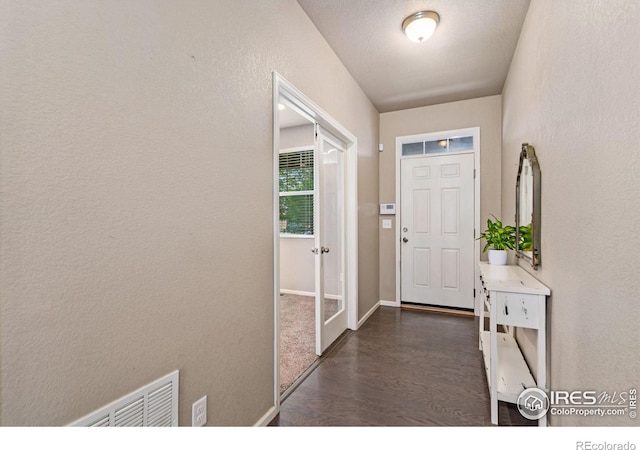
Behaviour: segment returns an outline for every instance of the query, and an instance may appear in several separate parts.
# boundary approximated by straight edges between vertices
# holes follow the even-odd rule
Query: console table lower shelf
[[[531,387],[535,387],[536,383],[532,376],[515,339],[507,333],[500,332],[496,333],[498,358],[496,358],[497,368],[495,377],[490,376],[491,347],[490,343],[491,333],[488,331],[482,331],[480,338],[483,353],[486,376],[490,391],[492,380],[495,378],[497,386],[497,400],[513,403],[516,403],[519,395],[524,389]]]

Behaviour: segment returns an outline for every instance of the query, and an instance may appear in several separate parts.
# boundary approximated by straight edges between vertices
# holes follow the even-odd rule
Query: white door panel
[[[318,125],[316,125],[316,141],[314,155],[315,179],[315,205],[314,223],[316,271],[316,353],[319,355],[347,329],[347,312],[345,298],[345,281],[344,277],[345,263],[345,197],[344,193],[345,179],[345,160],[346,148],[344,144],[327,133]]]
[[[401,159],[401,302],[407,302],[470,309],[474,307],[473,291],[474,287],[474,269],[473,265],[474,245],[474,154],[456,154],[452,155]]]
[[[414,271],[413,275],[414,279],[413,281],[416,286],[426,287],[430,286],[430,273],[431,250],[426,248],[413,247],[413,265]],[[426,270],[415,270],[418,268],[423,268]]]

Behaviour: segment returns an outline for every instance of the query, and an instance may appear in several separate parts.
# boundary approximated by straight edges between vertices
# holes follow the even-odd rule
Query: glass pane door
[[[320,231],[322,244],[325,252],[323,257],[324,273],[323,281],[324,285],[324,318],[325,322],[329,320],[344,309],[344,302],[342,284],[343,224],[344,196],[342,195],[343,189],[343,151],[325,140],[321,156],[322,161],[320,199],[322,203],[322,222]]]
[[[317,127],[318,131],[316,160],[317,170],[316,200],[317,210],[316,246],[318,250],[316,261],[316,350],[319,355],[346,329],[347,322],[346,317],[344,279],[345,257],[345,219],[344,215],[345,157],[346,148],[343,143]]]

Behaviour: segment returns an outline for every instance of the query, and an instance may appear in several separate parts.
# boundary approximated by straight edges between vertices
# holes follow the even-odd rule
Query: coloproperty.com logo
[[[526,419],[537,420],[548,414],[556,416],[569,416],[569,415],[602,417],[607,416],[626,416],[631,419],[637,419],[637,388],[632,388],[625,391],[599,392],[591,390],[581,391],[570,391],[558,390],[550,391],[548,395],[544,390],[533,386],[522,391],[517,400],[517,408]]]

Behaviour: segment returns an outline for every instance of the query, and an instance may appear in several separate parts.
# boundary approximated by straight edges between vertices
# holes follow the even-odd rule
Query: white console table
[[[481,301],[479,328],[479,346],[483,354],[491,401],[491,423],[498,425],[498,401],[516,403],[519,395],[525,388],[536,386],[546,391],[546,299],[550,292],[549,288],[541,283],[520,267],[515,265],[492,265],[480,261]],[[534,379],[514,337],[514,327],[537,329],[537,383]],[[485,331],[485,306],[489,312],[489,331]],[[504,325],[508,332],[497,332],[498,325]],[[539,426],[546,426],[546,416],[539,420]]]

